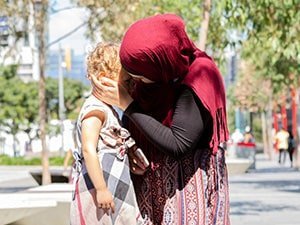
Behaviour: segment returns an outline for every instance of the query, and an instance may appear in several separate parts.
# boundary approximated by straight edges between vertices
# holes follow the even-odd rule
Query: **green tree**
[[[64,97],[66,118],[73,120],[77,118],[81,105],[84,99],[83,96],[84,92],[88,91],[88,86],[85,85],[80,81],[68,78],[64,78]],[[58,113],[59,108],[58,103],[58,80],[50,77],[49,76],[46,80],[46,94],[48,114],[48,118],[54,119],[58,119],[59,118]]]
[[[38,115],[38,109],[39,105],[37,95],[38,97],[38,84],[35,82],[31,82],[24,84],[23,82],[22,87],[23,85],[24,89],[22,89],[22,95],[24,95],[24,107],[26,110],[24,113],[24,119],[22,124],[21,125],[21,130],[25,132],[26,133],[29,140],[28,147],[29,145],[29,150],[32,150],[32,141],[37,138],[39,133],[39,129],[37,129]]]
[[[224,0],[226,13],[228,18],[226,22],[229,27],[240,35],[241,46],[240,47],[241,57],[249,63],[252,69],[251,76],[256,80],[257,86],[250,86],[247,79],[241,79],[238,83],[239,87],[235,86],[238,90],[236,94],[237,99],[242,97],[250,104],[260,104],[262,95],[268,103],[264,105],[261,112],[262,124],[265,147],[266,152],[271,156],[272,150],[271,130],[272,128],[272,115],[273,99],[277,99],[276,97],[286,91],[290,84],[297,85],[299,81],[299,75],[300,69],[299,65],[300,57],[299,28],[300,12],[300,2],[296,0],[279,1],[273,0],[260,0],[254,1],[238,0],[234,1],[230,0]],[[262,86],[264,79],[270,83],[266,87]],[[265,89],[269,89],[268,94],[264,95]]]
[[[15,136],[18,132],[23,131],[27,134],[29,141],[29,147],[31,147],[32,140],[39,137],[39,129],[37,129],[39,104],[38,101],[38,83],[34,82],[24,83],[16,74],[16,66],[0,67],[0,105],[1,109],[0,114],[0,125],[6,128],[6,132],[14,135],[15,143],[18,141]],[[64,85],[65,92],[66,114],[67,118],[74,120],[79,112],[83,98],[84,92],[88,90],[88,87],[83,84],[79,81],[67,78],[65,78]],[[57,79],[51,78],[46,78],[46,88],[47,110],[46,121],[48,125],[49,120],[58,118],[58,83]],[[18,150],[14,143],[14,151],[16,156]]]
[[[247,110],[253,112],[259,112],[264,111],[267,107],[269,103],[269,97],[272,93],[271,83],[270,80],[260,76],[256,72],[254,65],[245,61],[240,62],[238,67],[239,75],[235,84],[231,87],[230,96],[231,103],[233,107],[242,109],[243,110]]]
[[[210,30],[204,32],[203,36],[207,36],[207,42],[205,37],[203,39],[204,43],[215,58],[222,58],[223,54],[219,53],[230,43],[230,35],[228,35],[224,21],[226,19],[223,6],[225,1],[197,0],[182,1],[178,0],[120,0],[114,1],[100,0],[72,0],[81,7],[85,7],[89,10],[88,23],[88,30],[87,34],[92,40],[99,39],[100,35],[100,31],[104,40],[109,41],[114,41],[119,42],[127,28],[135,21],[141,18],[159,13],[174,13],[182,17],[186,23],[187,27],[187,31],[192,40],[198,43],[200,38],[199,36],[201,25],[205,17],[202,15],[206,12],[209,16],[206,22],[207,28]]]
[[[42,155],[43,177],[43,184],[47,184],[51,182],[51,178],[49,170],[48,150],[46,143],[46,128],[47,112],[45,76],[45,70],[46,52],[51,43],[47,43],[46,35],[47,27],[48,10],[49,10],[48,0],[13,0],[11,1],[1,1],[0,8],[0,12],[1,16],[6,16],[9,20],[10,36],[15,39],[13,43],[17,43],[22,37],[26,39],[28,32],[34,32],[36,36],[36,49],[32,49],[38,53],[39,73],[38,95],[39,97],[39,135],[42,145]],[[11,57],[17,55],[17,50],[14,46],[18,45],[13,44],[6,53],[6,55]],[[70,31],[65,37],[73,33]],[[34,19],[30,20],[30,16]],[[13,52],[15,49],[15,55]]]
[[[226,10],[228,18],[227,23],[240,32],[245,38],[242,47],[242,57],[251,62],[255,67],[255,69],[259,75],[270,79],[272,83],[272,88],[275,93],[281,90],[282,88],[290,83],[298,81],[298,76],[294,76],[293,80],[290,79],[290,74],[299,74],[300,70],[299,64],[300,58],[299,26],[300,14],[300,2],[297,0],[278,1],[274,0],[259,0],[255,1],[237,0],[239,1],[226,0]]]
[[[37,97],[37,87],[36,83],[31,82],[26,84],[16,75],[17,66],[9,66],[11,67],[0,68],[0,105],[1,109],[0,114],[0,124],[6,128],[6,132],[12,134],[14,142],[13,148],[15,157],[17,154],[18,150],[16,147],[17,140],[16,135],[20,130],[26,132],[31,142],[32,138],[30,134],[33,128],[34,129],[33,125],[36,121],[37,117],[38,106]]]
[[[94,41],[99,40],[102,35],[103,40],[115,41],[119,41],[124,33],[125,29],[134,21],[139,18],[143,17],[145,14],[145,9],[149,8],[151,4],[144,0],[118,0],[114,1],[106,0],[73,0],[74,3],[78,4],[78,6],[86,8],[90,14],[87,18],[87,26],[88,24],[87,36]]]
[[[39,61],[39,83],[38,81],[39,86],[38,90],[39,90],[38,94],[39,98],[39,136],[41,140],[42,148],[42,164],[43,170],[42,183],[47,184],[51,183],[51,177],[49,169],[49,150],[47,149],[46,138],[46,110],[47,112],[46,105],[46,97],[45,76],[46,54],[46,44],[47,46],[46,37],[46,33],[47,27],[46,27],[48,8],[48,0],[44,0],[36,1],[33,0],[32,4],[34,8],[34,26],[37,37],[38,63]]]

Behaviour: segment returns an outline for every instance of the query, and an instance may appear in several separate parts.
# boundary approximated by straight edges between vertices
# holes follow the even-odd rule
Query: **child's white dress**
[[[130,145],[134,142],[129,136],[129,132],[125,129],[120,127],[118,117],[116,113],[112,108],[91,95],[83,105],[78,118],[76,127],[77,135],[78,149],[74,150],[73,154],[75,158],[75,165],[73,171],[73,183],[75,187],[71,204],[70,217],[71,225],[112,225],[129,225],[142,224],[137,204],[134,190],[130,175],[128,157],[126,153],[126,145]],[[82,155],[81,146],[81,121],[83,117],[93,110],[98,110],[105,113],[106,120],[102,128],[99,136],[98,149],[97,149],[99,160],[107,186],[113,195],[115,206],[115,213],[107,215],[103,209],[97,207],[95,203],[95,190],[87,172],[85,162]]]

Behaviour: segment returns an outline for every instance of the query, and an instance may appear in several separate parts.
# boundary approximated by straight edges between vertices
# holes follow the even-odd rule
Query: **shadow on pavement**
[[[11,193],[18,192],[26,190],[30,188],[32,188],[32,186],[27,186],[29,187],[22,186],[24,187],[6,187],[8,188],[2,187],[0,189],[0,193]]]
[[[231,205],[231,215],[258,215],[262,213],[263,212],[273,212],[280,213],[280,211],[290,210],[295,211],[299,211],[300,209],[299,207],[288,205],[282,205],[266,204],[260,201],[239,201],[237,202],[232,202]]]
[[[233,181],[229,182],[234,184],[249,185],[253,185],[253,188],[258,189],[270,189],[287,192],[300,193],[300,180],[295,180],[293,181],[287,180],[281,179],[283,180],[269,180],[263,181],[253,180]]]
[[[263,168],[252,170],[250,170],[246,173],[284,173],[299,172],[299,170],[294,168],[287,167],[274,166],[274,167]]]

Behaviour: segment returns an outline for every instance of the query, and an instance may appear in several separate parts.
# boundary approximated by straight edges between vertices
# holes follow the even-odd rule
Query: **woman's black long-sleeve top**
[[[200,145],[208,145],[205,141],[201,144],[201,140],[207,140],[211,133],[211,118],[209,112],[204,107],[197,97],[193,93],[190,89],[186,88],[181,93],[176,103],[176,104],[172,120],[172,125],[169,127],[165,126],[161,123],[150,116],[143,113],[135,102],[131,103],[124,112],[125,117],[128,117],[145,136],[150,141],[159,149],[175,157],[179,157],[185,153],[194,149]]]

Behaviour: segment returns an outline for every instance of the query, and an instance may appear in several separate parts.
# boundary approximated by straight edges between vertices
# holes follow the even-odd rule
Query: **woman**
[[[185,26],[183,21],[180,17],[170,14],[163,14],[150,17],[135,22],[127,31],[121,43],[120,58],[123,69],[123,75],[127,81],[134,81],[134,86],[132,92],[128,94],[124,86],[108,79],[97,80],[93,78],[95,96],[124,110],[127,127],[138,144],[144,152],[150,162],[151,168],[144,172],[139,166],[138,160],[134,158],[131,165],[134,173],[145,173],[140,176],[134,175],[132,176],[141,213],[146,224],[192,224],[203,225],[218,224],[229,225],[229,204],[227,172],[224,156],[224,150],[220,145],[228,139],[228,133],[226,117],[225,94],[222,77],[212,59],[203,52],[196,48],[185,32]]]
[[[290,161],[290,166],[292,169],[293,165],[293,155],[296,148],[297,147],[296,142],[294,138],[293,134],[290,130],[289,132],[288,145],[288,150]]]

